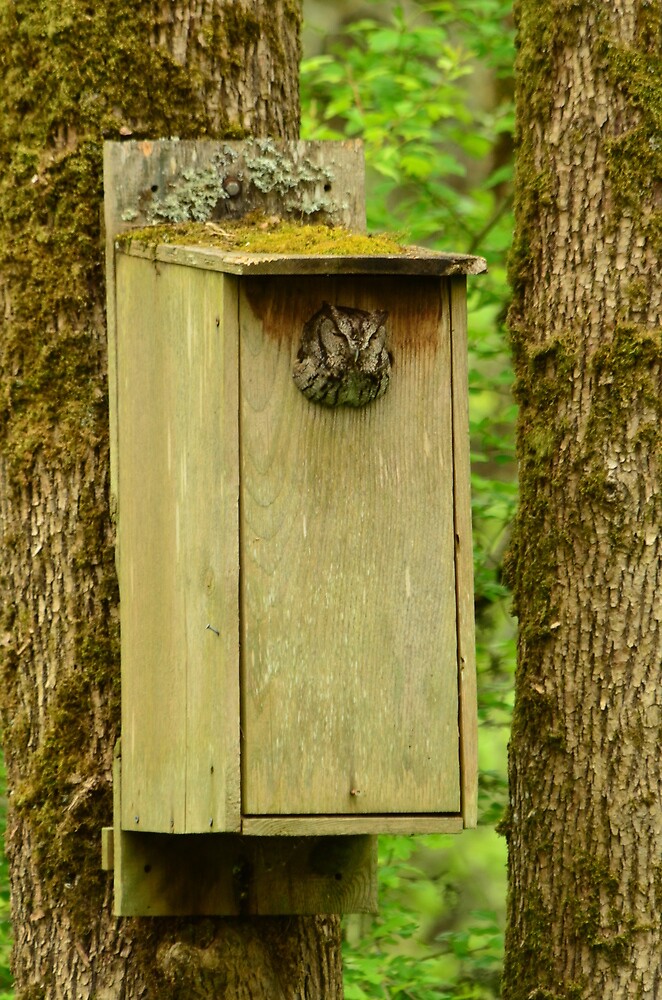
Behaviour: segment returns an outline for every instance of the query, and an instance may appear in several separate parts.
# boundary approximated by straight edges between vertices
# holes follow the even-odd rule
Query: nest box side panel
[[[470,461],[470,437],[469,418],[466,277],[460,276],[450,279],[449,290],[451,304],[454,465],[454,478],[457,612],[458,618],[458,654],[460,709],[460,750],[462,785],[462,814],[464,827],[476,827],[478,815],[478,751],[474,595]]]
[[[437,278],[339,277],[243,278],[240,288],[241,557],[242,567],[242,809],[245,815],[459,813],[460,798],[450,335],[448,282]],[[392,368],[387,391],[366,406],[329,408],[311,401],[297,388],[293,376],[302,330],[325,302],[352,310],[385,311]]]
[[[237,514],[238,497],[236,280],[214,273],[117,255],[117,272],[119,512],[118,535],[122,668],[122,828],[126,830],[194,833],[239,829],[238,561]]]

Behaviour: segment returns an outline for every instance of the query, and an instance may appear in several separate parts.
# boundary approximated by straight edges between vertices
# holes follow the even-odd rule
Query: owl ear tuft
[[[330,316],[337,327],[340,327],[344,318],[342,312],[334,305],[324,302],[323,307]]]

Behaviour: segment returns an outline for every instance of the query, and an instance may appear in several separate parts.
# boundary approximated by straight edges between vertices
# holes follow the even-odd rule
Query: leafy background
[[[376,917],[348,916],[344,922],[346,1000],[490,1000],[499,996],[505,905],[505,846],[494,830],[506,799],[506,743],[511,710],[514,631],[500,569],[516,500],[511,372],[503,323],[508,299],[505,262],[512,231],[513,33],[510,2],[506,0],[340,0],[335,4],[304,0],[305,58],[302,67],[303,139],[361,137],[366,145],[368,229],[404,232],[411,241],[447,251],[477,253],[488,258],[489,274],[470,279],[469,304],[470,355],[470,400],[480,739],[480,817],[478,829],[455,837],[438,835],[414,838],[387,836],[380,838],[380,912]],[[7,867],[4,858],[0,867],[0,1000],[12,998],[9,964],[11,937]],[[0,775],[0,832],[5,835],[4,771]]]

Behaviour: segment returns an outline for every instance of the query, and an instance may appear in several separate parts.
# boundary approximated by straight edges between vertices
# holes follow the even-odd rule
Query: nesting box
[[[483,259],[411,249],[384,257],[263,255],[167,244],[154,247],[134,239],[116,253],[116,437],[122,680],[121,830],[168,834],[230,833],[262,837],[458,831],[476,819],[476,722],[467,399],[466,276],[484,269]],[[380,359],[364,399],[351,371],[336,398],[315,399],[318,373],[300,375],[306,335],[322,345],[309,365],[331,366],[334,316],[383,327],[377,337]],[[348,365],[361,366],[361,347],[350,345]]]

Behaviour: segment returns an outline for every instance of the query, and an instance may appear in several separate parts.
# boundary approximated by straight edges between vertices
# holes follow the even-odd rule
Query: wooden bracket
[[[114,804],[115,826],[102,828],[102,869],[114,871],[115,909],[116,916],[266,915],[377,912],[377,837],[365,835],[292,837],[246,836],[235,834],[168,834],[125,831],[120,828],[121,757],[114,757]]]
[[[116,831],[115,911],[118,916],[267,915],[360,912],[376,912],[376,838],[368,836],[330,837],[246,837],[234,834],[157,834]]]

